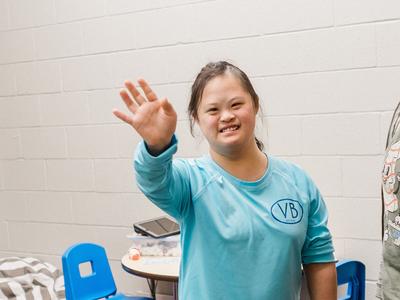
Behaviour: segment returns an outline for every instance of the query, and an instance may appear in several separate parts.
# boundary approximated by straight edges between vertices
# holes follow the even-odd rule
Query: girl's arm
[[[189,175],[186,164],[183,160],[174,160],[172,159],[177,150],[177,140],[174,135],[170,144],[165,151],[156,156],[153,156],[144,142],[140,142],[135,152],[134,164],[136,181],[141,191],[156,205],[179,221],[187,214],[190,207],[190,192]]]
[[[337,288],[336,267],[335,262],[329,263],[312,263],[303,265],[306,276],[309,293],[311,300],[337,300]]]
[[[304,245],[302,251],[302,261],[308,285],[310,295],[312,300],[337,300],[337,286],[336,269],[333,244],[331,235],[327,226],[328,220],[328,212],[324,201],[318,189],[306,173],[303,178],[306,182],[308,196],[311,200],[309,208],[307,233]]]
[[[139,144],[136,150],[134,164],[137,184],[144,194],[159,207],[174,217],[178,220],[188,211],[188,201],[183,201],[188,199],[189,192],[188,177],[182,164],[173,165],[172,157],[175,152],[177,147],[175,138],[173,135],[175,131],[177,122],[177,116],[175,111],[171,104],[165,99],[159,99],[144,79],[140,79],[138,82],[144,94],[143,96],[131,81],[125,81],[125,89],[120,91],[120,96],[131,114],[126,114],[114,108],[113,114],[126,123],[132,126],[135,131],[145,140]]]

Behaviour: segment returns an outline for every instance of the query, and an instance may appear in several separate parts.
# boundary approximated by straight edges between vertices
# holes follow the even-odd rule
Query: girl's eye
[[[205,112],[212,113],[217,111],[217,108],[210,108]]]
[[[237,108],[241,106],[241,103],[234,103],[232,106],[232,107]]]

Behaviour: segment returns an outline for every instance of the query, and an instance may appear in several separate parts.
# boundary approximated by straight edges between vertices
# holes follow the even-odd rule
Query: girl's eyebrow
[[[209,106],[214,105],[218,105],[218,102],[208,102],[210,103],[206,103],[206,105],[211,105]]]
[[[230,102],[236,100],[242,100],[245,98],[241,96],[237,96],[232,98],[228,101]]]
[[[221,101],[212,101],[204,104],[206,105],[204,106],[214,106],[219,105]],[[236,100],[242,100],[245,98],[241,96],[236,96],[232,98],[227,101],[227,103],[229,103]]]
[[[219,103],[219,101],[213,101],[205,103],[205,106],[217,106]]]

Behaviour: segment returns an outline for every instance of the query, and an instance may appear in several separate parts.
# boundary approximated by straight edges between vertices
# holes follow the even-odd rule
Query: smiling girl
[[[181,231],[182,255],[179,280],[179,298],[186,300],[246,299],[255,300],[281,299],[286,300],[299,299],[303,266],[307,278],[311,299],[331,300],[336,299],[336,273],[331,236],[327,227],[327,211],[323,200],[317,188],[304,171],[295,165],[264,153],[262,144],[254,135],[256,116],[259,110],[259,99],[247,75],[237,67],[222,60],[203,67],[192,86],[192,93],[188,109],[192,129],[194,124],[198,125],[209,144],[209,155],[196,159],[173,159],[178,143],[175,133],[177,118],[176,112],[167,99],[159,99],[143,78],[138,82],[145,95],[143,96],[130,81],[125,82],[126,89],[120,92],[121,97],[132,114],[128,115],[114,109],[116,116],[133,127],[143,139],[136,150],[134,164],[138,186],[148,198],[180,223]]]

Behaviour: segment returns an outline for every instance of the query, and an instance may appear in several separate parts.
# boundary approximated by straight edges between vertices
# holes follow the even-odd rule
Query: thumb
[[[166,114],[170,115],[175,114],[175,111],[172,105],[168,100],[169,99],[165,98],[161,100],[161,105],[164,110]]]

